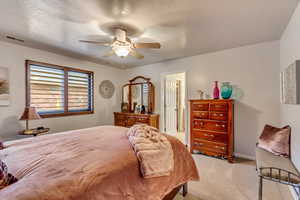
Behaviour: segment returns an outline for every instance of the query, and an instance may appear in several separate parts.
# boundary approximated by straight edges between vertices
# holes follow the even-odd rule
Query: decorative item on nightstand
[[[230,83],[231,82],[223,82],[221,88],[221,95],[223,99],[230,99],[231,95],[232,95],[232,91],[233,89]]]
[[[220,91],[218,85],[218,81],[215,81],[215,85],[213,91],[213,98],[215,99],[219,99]]]
[[[20,134],[25,135],[32,135],[36,136],[36,135],[49,132],[49,128],[37,127],[39,128],[33,129],[29,129],[29,120],[36,120],[41,119],[40,115],[37,112],[35,108],[36,107],[26,107],[21,117],[20,116],[20,120],[26,120],[26,129],[24,131],[20,132]]]

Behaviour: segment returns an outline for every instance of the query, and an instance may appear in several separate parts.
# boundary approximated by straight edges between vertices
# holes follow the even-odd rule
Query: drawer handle
[[[215,148],[225,150],[225,147],[215,146]]]
[[[195,145],[202,146],[203,146],[203,143],[195,143]]]
[[[200,114],[203,116],[206,114],[204,113]]]
[[[204,134],[204,136],[210,137],[214,137],[214,135],[212,134]]]
[[[219,127],[225,128],[225,125],[224,124],[220,125],[221,124],[217,124],[214,126]]]
[[[215,113],[214,112],[213,116],[218,116],[223,117],[224,115],[223,114],[219,114],[219,115]]]
[[[199,124],[201,126],[205,125],[203,124],[205,123],[201,122],[200,123],[196,121],[194,122],[194,126],[195,126]]]

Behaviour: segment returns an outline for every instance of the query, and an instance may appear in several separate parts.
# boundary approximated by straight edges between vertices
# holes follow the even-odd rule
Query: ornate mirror
[[[123,87],[122,96],[122,111],[125,112],[129,112],[148,113],[152,113],[154,110],[154,87],[149,78],[146,78],[142,76],[138,76],[128,81],[130,82],[129,83],[124,85]]]

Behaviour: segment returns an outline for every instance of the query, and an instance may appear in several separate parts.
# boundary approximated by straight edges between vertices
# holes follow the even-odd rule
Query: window
[[[80,114],[89,114],[93,113],[93,72],[77,69],[32,61],[27,60],[26,63],[26,101],[26,105],[35,107],[40,115],[45,118],[46,117],[62,116]]]

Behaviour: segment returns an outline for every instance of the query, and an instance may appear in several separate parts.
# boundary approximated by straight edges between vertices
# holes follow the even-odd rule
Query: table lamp
[[[21,117],[20,116],[20,120],[26,120],[26,128],[23,133],[26,134],[31,134],[32,132],[33,131],[29,129],[28,124],[29,120],[34,120],[41,119],[40,115],[37,112],[35,107],[32,107],[28,106],[30,107],[25,107],[24,111]]]

